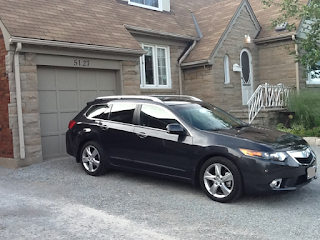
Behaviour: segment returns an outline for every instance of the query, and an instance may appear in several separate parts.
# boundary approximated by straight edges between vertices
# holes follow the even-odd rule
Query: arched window
[[[229,59],[228,55],[225,55],[224,58],[224,80],[225,78],[224,82],[225,84],[229,84],[230,83],[230,79],[229,66]]]

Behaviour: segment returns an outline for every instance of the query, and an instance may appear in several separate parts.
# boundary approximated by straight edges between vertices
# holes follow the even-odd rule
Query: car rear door
[[[192,149],[192,137],[186,132],[184,135],[170,134],[166,131],[166,126],[171,123],[180,123],[176,116],[170,111],[162,106],[157,105],[150,103],[146,103],[141,106],[139,117],[139,125],[135,125],[134,132],[135,134],[133,143],[134,145],[134,167],[151,172],[155,172],[166,175],[178,176],[184,178],[189,178],[188,168],[190,169]]]
[[[97,123],[101,127],[100,138],[105,152],[109,158],[110,163],[115,166],[120,166],[131,167],[133,159],[133,148],[132,143],[136,137],[134,133],[133,117],[137,104],[128,102],[115,102],[110,105],[110,111],[105,119],[107,120],[101,120]]]

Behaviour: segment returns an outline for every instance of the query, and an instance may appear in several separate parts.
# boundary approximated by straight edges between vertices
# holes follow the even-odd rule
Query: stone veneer
[[[296,76],[295,59],[294,55],[290,55],[290,52],[294,51],[294,45],[291,40],[283,41],[265,44],[259,45],[259,58],[260,80],[261,84],[268,83],[272,85],[276,85],[281,83],[288,87],[296,87]]]
[[[13,137],[13,159],[7,159],[7,167],[15,168],[25,166],[43,161],[42,160],[41,137],[38,98],[37,70],[36,61],[36,55],[32,53],[20,53],[19,57],[20,65],[21,93],[23,119],[25,146],[25,153],[26,151],[25,159],[20,159],[20,151],[19,136],[17,112],[16,91],[14,70],[12,67],[14,56],[14,52],[8,52],[6,59],[6,67],[8,75],[10,90],[9,118],[9,122]]]

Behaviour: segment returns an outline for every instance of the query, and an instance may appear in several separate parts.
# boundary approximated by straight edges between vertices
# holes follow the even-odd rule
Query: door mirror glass
[[[170,124],[166,126],[167,130],[168,133],[170,134],[185,135],[185,132],[183,128],[180,124],[176,123],[172,123],[174,124]]]

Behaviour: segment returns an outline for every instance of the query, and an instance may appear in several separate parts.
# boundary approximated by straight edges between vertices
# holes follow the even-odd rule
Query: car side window
[[[175,115],[168,110],[158,106],[154,105],[144,104],[146,105],[142,105],[140,115],[140,125],[149,127],[154,128],[165,130],[167,125],[173,123],[179,123],[176,119]]]
[[[87,118],[100,119],[102,119],[107,120],[109,116],[110,111],[110,107],[106,105],[94,105],[88,110],[86,114],[85,114]]]
[[[128,103],[115,103],[113,104],[112,105],[109,120],[124,123],[132,123],[134,113],[136,106],[136,104]]]

